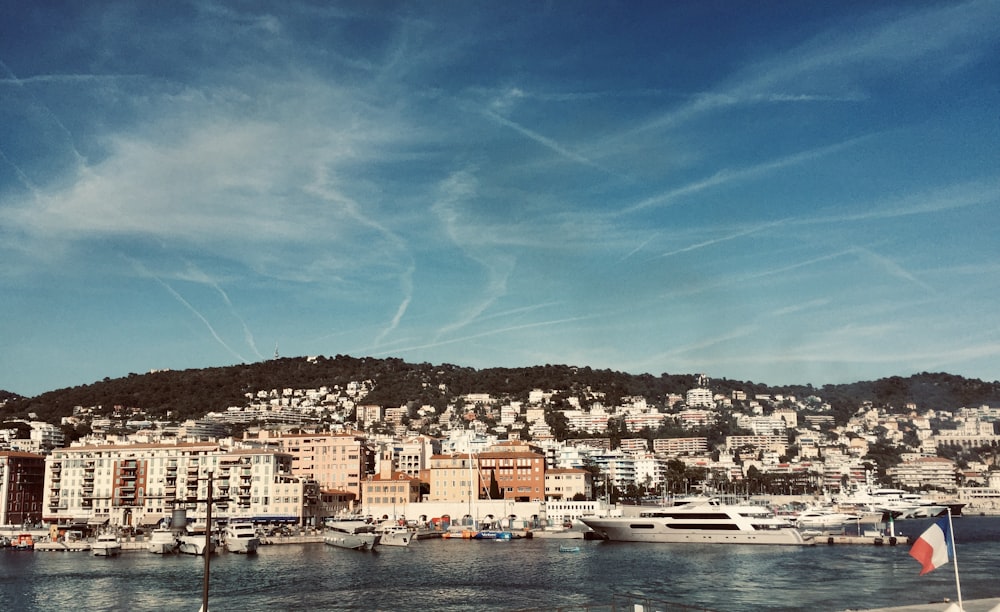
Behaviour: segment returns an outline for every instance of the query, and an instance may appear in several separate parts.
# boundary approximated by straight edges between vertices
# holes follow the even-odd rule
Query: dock
[[[34,544],[34,551],[65,552],[82,552],[91,550],[91,546],[87,541],[55,542],[47,541]]]
[[[909,544],[909,538],[904,536],[836,535],[824,535],[816,535],[814,540],[817,545],[857,545],[880,546],[903,546]]]

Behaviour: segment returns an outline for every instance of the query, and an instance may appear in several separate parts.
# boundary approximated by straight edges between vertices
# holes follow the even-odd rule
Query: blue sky
[[[27,395],[147,370],[220,366],[284,356],[348,354],[477,367],[567,364],[642,373],[692,373],[772,384],[839,383],[935,370],[995,381],[1000,360],[1000,28],[1000,1],[963,2],[754,3],[716,2],[170,2],[4,3],[0,17],[0,388]]]

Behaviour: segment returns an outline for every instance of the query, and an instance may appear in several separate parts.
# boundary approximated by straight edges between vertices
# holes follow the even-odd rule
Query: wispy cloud
[[[974,0],[967,2],[926,7],[918,6],[910,10],[877,12],[875,17],[851,24],[850,28],[838,27],[770,59],[753,64],[719,85],[717,89],[697,96],[692,102],[651,119],[632,132],[674,128],[708,112],[743,104],[769,102],[798,102],[855,101],[868,98],[862,90],[863,75],[876,71],[897,72],[903,65],[913,65],[931,58],[938,69],[944,58],[963,57],[989,52],[989,45],[976,46],[976,41],[990,39],[996,32],[989,25],[1000,19],[1000,7],[990,0]],[[959,53],[944,53],[949,49],[958,49]]]
[[[451,333],[470,324],[507,293],[507,281],[517,261],[513,254],[491,247],[488,237],[492,233],[489,228],[468,226],[462,214],[462,208],[476,195],[477,183],[472,171],[464,170],[452,174],[440,186],[440,196],[432,206],[432,210],[440,221],[447,236],[464,254],[486,270],[486,282],[478,298],[461,313],[458,319],[440,328],[437,333],[437,337]]]

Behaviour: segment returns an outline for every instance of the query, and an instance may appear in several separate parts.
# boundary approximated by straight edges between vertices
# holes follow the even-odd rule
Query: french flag
[[[911,547],[909,554],[922,564],[921,576],[949,562],[953,557],[953,547],[952,534],[949,528],[949,521],[947,516],[937,521],[921,534]]]

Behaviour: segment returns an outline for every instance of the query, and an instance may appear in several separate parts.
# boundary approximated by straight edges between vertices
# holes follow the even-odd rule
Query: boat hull
[[[225,549],[230,552],[238,554],[252,554],[256,553],[261,541],[257,536],[255,527],[249,523],[235,523],[228,526],[225,533]]]
[[[359,550],[372,550],[380,541],[380,535],[373,533],[361,533],[353,534],[337,532],[333,532],[324,536],[324,543],[331,546],[348,549]]]
[[[259,547],[260,541],[256,538],[237,538],[239,539],[229,540],[227,539],[225,547],[228,552],[239,554],[255,554]]]
[[[115,546],[107,545],[95,545],[97,544],[91,546],[91,550],[94,556],[103,556],[105,557],[116,556],[120,554],[122,550],[120,545]]]
[[[732,529],[727,525],[719,525],[720,529],[714,529],[709,522],[699,527],[687,526],[683,523],[672,523],[668,521],[638,517],[616,518],[588,518],[582,520],[586,525],[610,541],[658,543],[786,545],[812,545],[813,541],[794,528],[784,528],[760,530]]]
[[[187,536],[180,536],[178,540],[178,552],[183,554],[200,555],[204,555],[206,551],[205,540],[205,535],[191,535]],[[210,554],[215,552],[215,542],[210,543],[209,552]]]
[[[151,553],[158,554],[173,554],[178,552],[178,543],[177,534],[171,530],[167,529],[157,529],[152,532],[147,548]]]
[[[402,547],[409,546],[414,536],[413,532],[406,530],[390,530],[381,533],[378,544],[381,546],[393,546]]]

